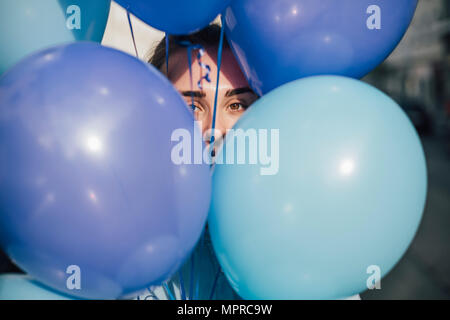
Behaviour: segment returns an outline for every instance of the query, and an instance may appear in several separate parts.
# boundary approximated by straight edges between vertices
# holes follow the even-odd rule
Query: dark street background
[[[417,11],[410,28],[395,52],[379,67],[364,79],[392,97],[402,106],[420,133],[427,161],[428,175],[428,191],[426,209],[416,237],[409,249],[398,265],[381,281],[381,289],[368,290],[362,294],[362,299],[450,299],[450,84],[450,0],[419,0]]]

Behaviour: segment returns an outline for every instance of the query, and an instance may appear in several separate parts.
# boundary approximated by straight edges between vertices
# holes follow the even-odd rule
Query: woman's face
[[[202,129],[206,142],[209,142],[210,137],[213,118],[217,73],[217,49],[212,47],[205,48],[205,53],[202,58],[202,63],[210,66],[211,70],[209,75],[211,82],[202,79],[202,89],[199,89],[198,82],[205,74],[205,69],[200,66],[195,56],[192,60],[192,86],[188,65],[187,50],[182,49],[175,52],[169,59],[169,72],[168,77],[177,89],[185,99],[188,105],[192,107],[196,119],[201,122]],[[216,121],[215,126],[216,130],[215,134],[217,139],[225,135],[227,130],[233,127],[235,123],[244,112],[258,97],[250,88],[231,51],[228,47],[223,50],[219,86],[218,91]]]

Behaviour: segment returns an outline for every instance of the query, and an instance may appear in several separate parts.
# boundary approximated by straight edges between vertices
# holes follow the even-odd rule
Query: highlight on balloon
[[[431,243],[433,229],[423,227],[424,214],[437,225],[450,222],[438,210],[449,210],[448,204],[436,203],[435,191],[449,196],[450,184],[435,184],[441,175],[449,174],[450,160],[433,160],[442,153],[445,137],[450,137],[449,93],[443,82],[449,78],[448,49],[441,40],[450,34],[444,27],[435,44],[426,43],[422,25],[449,23],[450,16],[431,17],[429,3],[416,0],[94,0],[2,0],[0,10],[0,300],[240,300],[268,300],[266,305],[221,308],[180,305],[176,315],[270,314],[278,312],[275,300],[339,300],[427,298],[411,289],[405,297],[399,269],[417,261],[427,261],[428,253],[420,250]],[[430,59],[417,46],[443,46]],[[429,290],[433,298],[450,298],[447,291]],[[428,270],[439,270],[450,263],[444,258],[439,266],[428,266]],[[450,8],[445,0],[432,10]]]

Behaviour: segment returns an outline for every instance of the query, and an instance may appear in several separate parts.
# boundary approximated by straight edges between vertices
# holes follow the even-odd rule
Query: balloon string
[[[201,277],[197,277],[196,286],[195,284],[195,289],[194,300],[198,300],[199,294],[200,278]]]
[[[167,32],[166,35],[166,74],[168,78],[169,76],[169,54],[170,36]]]
[[[128,9],[130,8],[128,6],[127,11],[127,16],[130,29],[133,43],[135,51],[136,57],[139,58],[139,56],[135,39],[134,32],[131,19],[130,13]]]
[[[193,83],[193,75],[192,68],[191,63],[192,65],[191,48],[189,47],[187,48],[188,54],[188,63],[190,78],[190,88],[191,102],[191,106],[193,113],[195,110],[194,102]]]
[[[216,120],[217,108],[218,92],[220,76],[220,72],[222,59],[223,46],[224,36],[224,27],[222,27],[221,29],[219,46],[218,53],[217,74],[216,89],[215,94],[212,124],[212,133],[210,142],[211,150],[211,158],[215,156],[214,148],[215,136],[215,130]],[[222,25],[224,26],[224,24],[222,20]]]
[[[202,63],[202,58],[204,54],[204,50],[201,46],[199,49],[198,60],[199,66],[206,71],[204,76],[201,77],[197,84],[199,89],[202,90],[203,88],[202,84],[202,80],[204,79],[208,82],[211,82],[210,75],[211,70],[210,66],[204,63]]]
[[[221,272],[221,269],[219,264],[218,270],[217,270],[213,285],[211,291],[209,298],[209,300],[213,300],[212,299],[214,295],[215,291],[218,281],[219,276]]]
[[[155,300],[159,300],[159,299],[155,294],[151,288],[150,287],[146,289],[149,291],[149,295],[144,298],[144,300],[148,300],[148,298],[153,298]],[[140,300],[139,296],[138,295],[138,300]]]
[[[163,283],[163,287],[165,291],[167,296],[169,297],[169,300],[176,300],[173,295],[171,291],[168,287],[167,283]]]
[[[201,77],[197,83],[197,87],[201,90],[203,89],[202,82],[204,78],[207,82],[211,82],[210,75],[211,70],[210,66],[202,62],[202,58],[205,54],[205,50],[202,45],[198,44],[193,44],[188,41],[180,41],[179,44],[183,46],[186,46],[188,50],[188,58],[189,68],[191,68],[192,62],[192,51],[195,50],[199,50],[197,57],[198,63],[201,68],[205,70],[205,75]]]
[[[199,294],[200,277],[198,277],[196,278],[195,287],[194,300],[198,300]],[[205,246],[205,228],[202,232],[199,242],[198,246],[200,247],[200,250],[203,250]]]
[[[190,276],[189,293],[189,299],[192,300],[193,300],[194,282],[194,278],[195,276],[194,271],[194,267],[195,251],[193,251],[193,253],[191,255],[191,260]]]
[[[193,83],[192,62],[192,50],[199,50],[197,57],[198,62],[200,67],[205,70],[205,75],[201,77],[197,83],[197,87],[201,90],[203,89],[202,82],[203,79],[211,83],[210,74],[211,69],[210,66],[202,62],[202,58],[205,53],[204,47],[199,44],[193,44],[189,41],[178,41],[178,44],[187,48],[188,60],[188,64],[190,77],[191,95],[191,99],[192,107],[194,107]]]
[[[159,300],[159,299],[153,291],[154,290],[150,290],[151,298],[152,296],[155,300]]]
[[[179,272],[180,283],[181,299],[182,300],[186,300],[186,295],[185,290],[184,281],[181,269]]]

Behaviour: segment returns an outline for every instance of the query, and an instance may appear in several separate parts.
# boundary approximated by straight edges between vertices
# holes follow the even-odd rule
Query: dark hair
[[[211,24],[203,29],[199,31],[189,35],[182,35],[178,36],[172,35],[169,36],[169,55],[173,54],[173,53],[182,48],[186,48],[180,44],[180,42],[185,42],[187,41],[193,44],[199,44],[206,48],[206,47],[211,46],[219,46],[220,40],[221,27],[216,24]],[[164,37],[157,45],[152,55],[146,60],[155,67],[161,71],[166,61],[166,37]],[[223,44],[224,48],[228,47],[228,43],[224,36],[224,40]]]

